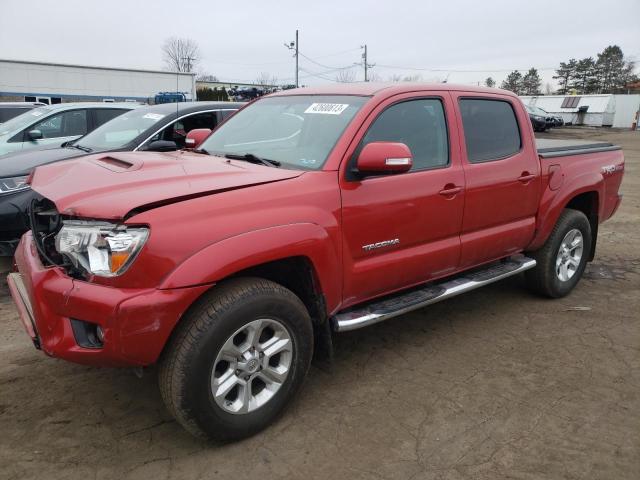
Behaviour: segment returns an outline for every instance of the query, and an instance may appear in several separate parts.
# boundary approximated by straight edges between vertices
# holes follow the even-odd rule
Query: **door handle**
[[[519,178],[517,179],[522,183],[527,183],[534,179],[537,176],[533,174],[529,174],[528,172],[523,172]]]
[[[461,192],[462,191],[462,187],[449,184],[450,185],[446,185],[444,189],[439,192],[440,195],[445,196],[452,196],[457,194]]]

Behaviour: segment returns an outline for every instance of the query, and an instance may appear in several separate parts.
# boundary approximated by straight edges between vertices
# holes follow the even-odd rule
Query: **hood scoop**
[[[135,161],[129,158],[125,159],[123,158],[119,158],[113,155],[108,155],[106,156],[97,158],[90,160],[95,164],[116,173],[138,170],[142,167],[143,163],[142,161]]]

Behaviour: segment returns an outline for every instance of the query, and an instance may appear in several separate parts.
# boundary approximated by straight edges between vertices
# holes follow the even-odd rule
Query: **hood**
[[[34,190],[55,203],[59,212],[66,215],[100,219],[123,219],[133,210],[139,211],[200,196],[298,177],[302,171],[280,169],[201,154],[185,152],[159,153],[143,152],[120,152],[89,156],[36,168],[31,184]]]
[[[86,153],[74,148],[52,148],[47,149],[19,151],[6,155],[0,159],[0,178],[4,178],[29,174],[35,167],[58,161],[85,155]]]

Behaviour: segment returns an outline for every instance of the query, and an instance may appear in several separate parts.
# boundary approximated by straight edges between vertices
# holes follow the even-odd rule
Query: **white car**
[[[55,148],[84,135],[108,121],[125,112],[141,106],[134,103],[64,103],[44,106],[30,110],[0,125],[0,157],[9,153],[30,149]]]

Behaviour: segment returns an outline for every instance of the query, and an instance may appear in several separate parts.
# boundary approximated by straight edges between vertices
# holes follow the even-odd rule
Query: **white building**
[[[519,97],[525,104],[538,107],[554,115],[562,116],[566,124],[593,126],[606,126],[618,128],[631,128],[637,117],[640,106],[640,94],[625,95],[599,94],[597,95],[574,95],[523,96]]]
[[[188,99],[195,99],[195,73],[176,73],[160,71],[47,63],[0,59],[0,101],[42,101],[46,103],[56,103],[76,101],[151,101],[160,92],[184,92]]]

